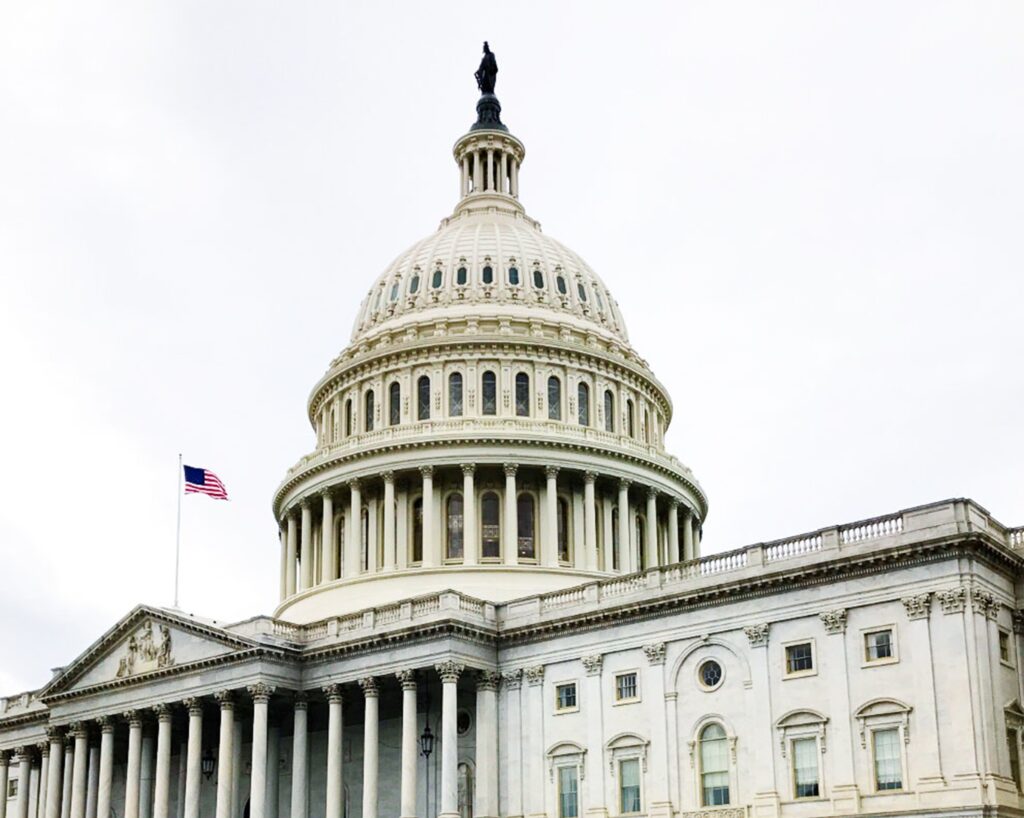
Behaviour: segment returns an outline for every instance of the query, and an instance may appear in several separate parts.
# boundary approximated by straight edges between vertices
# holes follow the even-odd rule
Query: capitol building
[[[525,146],[506,128],[484,66],[476,122],[453,146],[459,198],[438,229],[400,254],[370,285],[347,344],[312,388],[307,408],[316,443],[288,470],[273,496],[281,584],[271,613],[229,625],[146,604],[135,608],[39,689],[0,698],[0,818],[808,818],[833,815],[1020,816],[1024,698],[1023,528],[1007,528],[971,499],[952,499],[707,556],[700,549],[709,500],[693,472],[663,445],[673,412],[670,396],[631,340],[614,295],[579,255],[546,234],[521,203]]]

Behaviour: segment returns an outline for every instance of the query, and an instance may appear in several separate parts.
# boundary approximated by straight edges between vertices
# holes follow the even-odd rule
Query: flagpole
[[[182,475],[183,471],[182,458],[182,454],[179,453],[177,492],[177,514],[176,537],[175,565],[174,586],[174,602],[173,606],[176,610],[179,606],[179,579],[180,557],[181,504],[182,492]]]

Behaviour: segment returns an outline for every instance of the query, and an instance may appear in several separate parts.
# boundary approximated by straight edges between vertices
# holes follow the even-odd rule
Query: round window
[[[457,710],[457,732],[459,736],[464,736],[470,731],[472,724],[472,718],[468,710],[462,709]]]
[[[723,672],[722,668],[718,662],[714,660],[707,660],[700,665],[698,669],[698,678],[701,685],[707,689],[712,689],[716,688],[721,684],[723,676]]]

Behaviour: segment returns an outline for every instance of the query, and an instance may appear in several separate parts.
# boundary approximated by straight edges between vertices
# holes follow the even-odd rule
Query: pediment
[[[162,675],[252,648],[256,643],[209,624],[162,609],[140,606],[119,622],[62,671],[40,694],[46,698]]]

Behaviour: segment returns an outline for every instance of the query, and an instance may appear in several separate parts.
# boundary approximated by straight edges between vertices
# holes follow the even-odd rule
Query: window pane
[[[484,284],[493,284],[493,268],[489,265],[485,265],[482,270],[482,280]]]
[[[389,392],[389,421],[391,425],[396,425],[400,422],[401,404],[401,388],[399,382],[395,382],[390,385]]]
[[[561,420],[561,384],[559,378],[552,376],[548,380],[548,413],[549,419],[556,420]]]
[[[481,538],[482,558],[496,558],[500,556],[500,505],[498,495],[492,492],[488,492],[481,498]]]
[[[420,278],[418,274],[412,277],[410,281],[409,290],[410,295],[413,295],[417,293],[419,286]]]
[[[518,497],[517,504],[518,546],[518,557],[523,558],[534,559],[536,555],[534,537],[534,501],[532,495],[523,494]]]
[[[440,288],[443,280],[443,271],[439,269],[434,271],[432,278],[431,284],[434,289]]]
[[[587,300],[587,295],[585,287],[582,283],[577,283],[578,294],[580,301],[585,303]]]
[[[610,390],[606,390],[604,394],[605,431],[610,432],[614,432],[615,428],[614,421],[614,398],[613,394]]]
[[[1006,733],[1009,752],[1011,775],[1017,786],[1018,792],[1021,787],[1021,778],[1020,755],[1018,732],[1016,729],[1008,729]]]
[[[533,274],[534,286],[539,289],[542,289],[544,286],[544,280],[542,271],[538,269],[534,269]]]
[[[622,813],[631,813],[640,812],[641,808],[640,797],[640,764],[639,759],[628,759],[620,762],[620,800]]]
[[[430,418],[431,389],[429,376],[421,376],[418,381],[417,386],[417,405],[418,409],[417,414],[419,420],[426,420]]]
[[[464,532],[463,527],[464,518],[463,513],[463,498],[461,494],[455,493],[448,498],[447,521],[447,550],[446,557],[450,559],[459,559],[463,557]]]
[[[637,677],[635,673],[628,673],[622,674],[616,677],[616,698],[619,700],[637,698]]]
[[[517,416],[529,416],[529,376],[523,372],[516,375],[515,388],[515,404]]]
[[[589,386],[585,383],[580,383],[578,387],[578,421],[580,425],[589,426],[590,422],[589,393]]]
[[[576,685],[573,683],[560,685],[556,686],[556,704],[559,710],[576,708]]]
[[[815,797],[819,796],[817,740],[813,738],[797,739],[792,743],[793,753],[793,767],[795,794],[796,798]]]
[[[468,272],[466,266],[460,266],[457,271],[456,276],[457,284],[461,286],[467,283],[468,276]]]
[[[496,415],[497,404],[496,393],[496,376],[494,372],[487,371],[482,374],[482,414],[487,415]]]
[[[811,643],[801,643],[803,644],[787,646],[786,653],[787,673],[794,673],[813,669],[813,664],[811,647]]]
[[[559,768],[558,782],[559,786],[559,818],[578,818],[578,771],[576,767],[563,766]]]
[[[868,662],[882,659],[893,657],[892,633],[889,629],[865,634],[866,646],[866,654]]]
[[[634,405],[631,400],[627,402],[627,434],[631,437],[635,437]]]
[[[727,805],[729,802],[728,741],[722,727],[717,724],[710,724],[701,732],[700,747],[701,775],[703,805],[708,806]]]
[[[508,280],[510,285],[516,286],[520,283],[519,278],[519,271],[517,267],[513,266],[508,268]]]
[[[899,731],[895,729],[877,730],[873,734],[876,786],[878,790],[902,789],[902,772],[899,743]]]
[[[461,373],[454,373],[449,376],[449,415],[453,417],[463,416],[463,381]]]
[[[369,432],[373,430],[374,426],[374,407],[375,409],[374,393],[370,391],[366,393],[365,400],[365,430]]]
[[[558,291],[561,295],[567,295],[567,287],[566,282],[563,276],[559,275],[556,279],[556,284]]]

